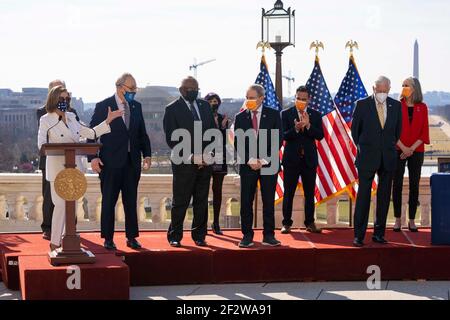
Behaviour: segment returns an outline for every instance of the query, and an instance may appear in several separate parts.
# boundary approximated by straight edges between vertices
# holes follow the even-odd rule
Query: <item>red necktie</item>
[[[258,133],[258,129],[259,129],[258,125],[258,121],[257,117],[258,111],[253,111],[253,115],[252,120],[253,129]]]

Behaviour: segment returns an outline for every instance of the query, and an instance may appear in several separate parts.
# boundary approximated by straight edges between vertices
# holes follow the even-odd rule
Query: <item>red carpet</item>
[[[240,249],[236,246],[241,238],[240,231],[226,231],[224,236],[207,236],[208,248],[199,248],[194,245],[189,232],[185,233],[181,248],[171,248],[166,239],[166,231],[142,232],[139,240],[145,249],[136,252],[126,247],[124,233],[117,233],[115,239],[118,249],[117,253],[129,268],[131,286],[207,283],[307,281],[339,281],[365,280],[369,277],[366,272],[368,266],[375,265],[380,266],[382,279],[387,280],[420,279],[435,280],[450,280],[450,246],[431,246],[431,229],[423,229],[416,234],[405,231],[401,233],[395,233],[389,230],[386,237],[391,243],[384,245],[371,243],[371,229],[367,235],[365,248],[356,248],[352,247],[353,229],[333,229],[317,235],[298,230],[289,235],[282,235],[277,232],[277,237],[284,245],[276,248],[265,247],[260,244],[262,237],[261,231],[257,231],[255,237],[256,247],[249,249]],[[48,242],[43,240],[40,234],[14,234],[12,235],[0,235],[1,264],[3,280],[8,288],[18,290],[20,286],[19,267],[19,257],[34,256],[45,256],[48,250]],[[98,233],[82,233],[82,244],[98,255],[108,253],[102,246],[103,242]]]

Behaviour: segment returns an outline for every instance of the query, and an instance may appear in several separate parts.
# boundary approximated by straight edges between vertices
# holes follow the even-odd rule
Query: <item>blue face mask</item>
[[[65,102],[59,102],[57,108],[59,110],[62,112],[66,112],[67,110],[67,103]]]
[[[125,92],[124,97],[125,99],[128,103],[132,103],[134,100],[136,93],[134,92]]]

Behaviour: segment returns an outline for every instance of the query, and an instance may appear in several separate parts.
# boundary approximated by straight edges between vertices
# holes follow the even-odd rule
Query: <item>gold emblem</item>
[[[76,201],[81,198],[86,193],[87,187],[87,181],[83,173],[77,169],[74,169],[66,169],[60,172],[57,176],[55,180],[55,190],[58,195],[62,198],[67,201]]]

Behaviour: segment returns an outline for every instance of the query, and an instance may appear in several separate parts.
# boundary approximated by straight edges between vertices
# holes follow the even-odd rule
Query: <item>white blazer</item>
[[[45,114],[45,115],[40,118],[40,124],[38,134],[38,148],[41,149],[42,145],[46,143],[80,143],[80,138],[95,139],[95,133],[97,137],[111,132],[110,126],[106,124],[106,120],[92,129],[82,126],[76,119],[76,115],[70,111],[66,113],[67,126],[63,121],[59,121],[59,115],[55,112]],[[65,169],[65,156],[47,156],[46,165],[46,180],[50,181],[54,181],[59,172]],[[83,156],[76,156],[76,166],[80,171],[84,172],[85,168],[82,161]]]

